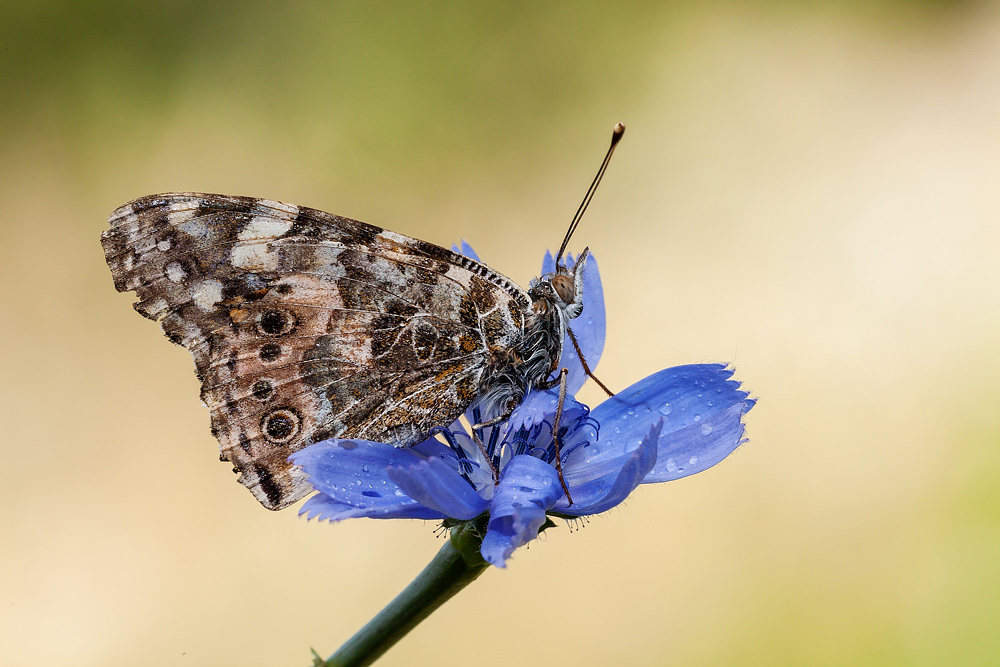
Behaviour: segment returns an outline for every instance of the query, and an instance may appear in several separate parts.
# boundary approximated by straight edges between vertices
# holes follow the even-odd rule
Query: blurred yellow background
[[[219,461],[189,354],[130,309],[133,296],[116,294],[98,241],[111,209],[137,196],[174,189],[245,194],[317,207],[446,245],[466,237],[488,263],[524,285],[536,273],[544,250],[557,245],[603,154],[614,121],[629,128],[571,249],[589,245],[600,261],[609,315],[608,342],[598,374],[617,389],[663,367],[702,361],[730,362],[760,403],[748,416],[749,443],[717,468],[675,483],[640,488],[625,505],[572,531],[561,525],[465,590],[387,654],[380,664],[767,665],[991,665],[1000,662],[1000,269],[1000,7],[994,4],[913,2],[597,3],[334,3],[70,2],[5,2],[0,9],[0,324],[3,482],[0,493],[0,665],[306,665],[310,646],[327,656],[404,587],[441,546],[433,523],[360,520],[329,526],[263,510]]]

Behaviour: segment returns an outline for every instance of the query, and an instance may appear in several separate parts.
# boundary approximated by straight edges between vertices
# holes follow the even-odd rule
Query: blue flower
[[[556,450],[552,430],[558,391],[531,391],[507,422],[481,430],[480,439],[500,478],[497,484],[481,450],[460,421],[414,447],[401,449],[382,443],[358,440],[326,440],[294,454],[291,460],[305,470],[318,493],[305,502],[299,514],[334,521],[357,517],[437,519],[454,521],[486,520],[480,553],[487,562],[502,568],[516,548],[536,538],[550,516],[575,517],[605,512],[621,503],[639,484],[668,481],[694,474],[717,464],[744,441],[743,415],[755,404],[731,377],[734,371],[721,364],[700,364],[668,368],[643,379],[591,409],[572,398],[587,379],[572,345],[567,339],[561,364],[569,369],[568,390],[559,429],[560,460],[573,503],[564,494],[555,466]],[[603,350],[605,323],[603,296],[596,260],[591,256],[584,268],[584,309],[573,328],[588,364],[593,370]],[[464,417],[469,424],[480,423],[480,415],[474,409]],[[543,274],[555,268],[549,253],[543,263]],[[473,251],[463,242],[461,252],[475,258]]]

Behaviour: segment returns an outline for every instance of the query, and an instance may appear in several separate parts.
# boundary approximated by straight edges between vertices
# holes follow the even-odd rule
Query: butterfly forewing
[[[159,195],[138,199],[114,211],[101,241],[118,290],[137,292],[137,311],[160,322],[169,339],[191,350],[223,456],[240,474],[240,479],[269,510],[288,506],[311,491],[300,470],[286,462],[291,452],[328,437],[367,439],[405,446],[424,440],[433,427],[450,425],[475,398],[484,374],[520,344],[531,299],[515,283],[478,262],[429,243],[313,209],[259,199],[184,193]]]

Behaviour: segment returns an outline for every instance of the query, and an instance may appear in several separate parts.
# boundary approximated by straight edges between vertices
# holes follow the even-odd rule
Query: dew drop
[[[666,463],[666,467],[667,471],[672,473],[677,471],[677,465],[672,457],[667,459]]]
[[[714,405],[714,401],[710,400],[707,401],[707,406],[711,407],[712,406]]]
[[[701,426],[701,431],[702,435],[708,435],[713,431],[713,427],[709,424],[705,424]]]
[[[701,419],[701,415],[699,414],[695,414],[693,418],[693,419],[695,422],[699,422]]]
[[[662,415],[668,415],[672,413],[673,408],[671,404],[667,403],[660,407],[658,410]]]
[[[368,473],[369,471],[369,467],[366,463],[362,466],[362,470],[364,473]]]
[[[688,461],[689,465],[693,465],[692,466],[697,464],[699,460],[697,456],[691,456]]]

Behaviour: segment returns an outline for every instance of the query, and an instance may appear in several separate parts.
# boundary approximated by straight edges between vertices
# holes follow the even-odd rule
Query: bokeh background
[[[629,129],[573,245],[590,245],[601,264],[609,317],[608,343],[598,373],[618,389],[664,366],[703,361],[729,362],[760,402],[748,417],[749,442],[721,465],[691,479],[639,489],[625,505],[572,530],[562,525],[517,554],[507,571],[489,571],[394,648],[380,664],[991,665],[1000,660],[1000,269],[1000,6],[968,2],[475,3],[14,1],[0,4],[0,411],[3,482],[0,492],[0,665],[306,665],[309,646],[326,656],[402,589],[442,545],[432,523],[357,521],[331,526],[263,510],[219,462],[188,352],[171,345],[114,290],[98,240],[112,208],[143,193],[189,190],[255,195],[323,208],[445,245],[466,237],[489,264],[524,284],[537,272],[543,250],[556,246],[605,149],[614,121]]]

